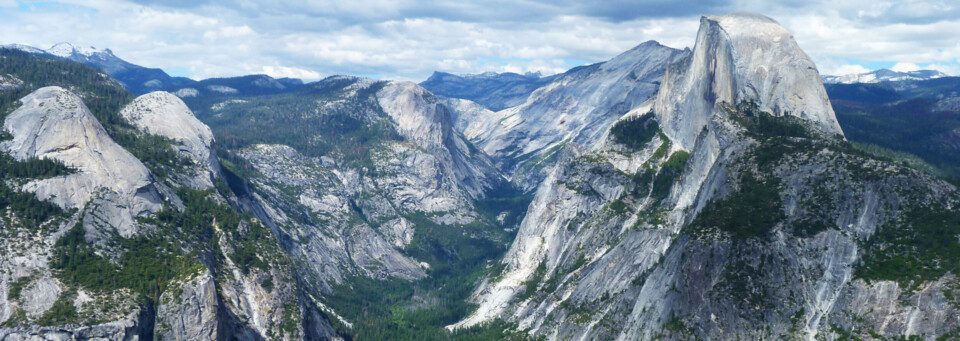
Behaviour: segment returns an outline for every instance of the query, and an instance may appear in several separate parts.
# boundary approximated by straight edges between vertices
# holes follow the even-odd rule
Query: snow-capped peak
[[[98,53],[111,52],[107,49],[99,49],[92,46],[88,47],[78,47],[66,42],[63,42],[56,44],[46,51],[49,54],[63,58],[68,58],[75,54],[86,56],[91,56]]]
[[[15,44],[11,44],[3,45],[2,48],[14,49],[33,54],[41,54],[46,52],[42,50],[31,46],[20,44],[13,43]]]
[[[921,70],[901,72],[895,71],[888,69],[880,69],[874,71],[857,74],[850,74],[839,76],[823,76],[824,83],[843,84],[866,83],[877,83],[887,81],[922,80],[926,80],[947,77],[948,75],[936,70]]]

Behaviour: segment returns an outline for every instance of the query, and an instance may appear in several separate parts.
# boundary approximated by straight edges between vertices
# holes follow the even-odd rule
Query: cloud
[[[801,1],[713,0],[679,3],[668,0],[610,0],[601,4],[570,0],[415,1],[411,0],[323,1],[278,0],[274,1],[225,0],[161,1],[62,0],[58,2],[25,3],[0,11],[0,43],[21,43],[43,47],[65,40],[79,45],[111,48],[118,56],[136,64],[188,72],[194,79],[259,73],[312,79],[321,75],[348,74],[381,78],[422,80],[435,70],[458,73],[496,71],[556,73],[581,64],[604,61],[646,40],[656,40],[668,46],[681,48],[693,45],[701,14],[718,14],[745,10],[767,14],[788,28],[824,74],[858,73],[879,63],[909,63],[956,72],[960,50],[960,14],[950,1],[826,0]]]
[[[274,78],[299,78],[308,81],[320,80],[324,76],[317,72],[309,70],[291,67],[275,66],[264,66],[260,72]]]
[[[890,70],[900,72],[907,72],[920,70],[922,68],[918,65],[913,63],[905,62],[899,62],[894,65],[894,66],[890,68]]]

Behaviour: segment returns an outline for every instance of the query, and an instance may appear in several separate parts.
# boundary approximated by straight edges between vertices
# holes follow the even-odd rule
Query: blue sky
[[[756,0],[718,1],[618,0],[596,1],[544,0],[439,0],[431,1],[391,0],[309,1],[282,0],[264,1],[242,0],[131,0],[44,1],[0,0],[0,44],[19,43],[45,48],[60,42],[111,49],[120,57],[139,65],[162,68],[174,75],[202,78],[262,73],[277,77],[296,77],[311,80],[335,74],[349,74],[392,79],[423,80],[435,70],[457,73],[475,73],[493,71],[557,73],[578,65],[606,60],[649,39],[680,49],[693,44],[701,15],[746,11],[769,15],[791,31],[802,48],[814,59],[823,74],[848,74],[886,67],[904,71],[928,67],[960,76],[960,4],[955,1],[817,0],[760,1]]]

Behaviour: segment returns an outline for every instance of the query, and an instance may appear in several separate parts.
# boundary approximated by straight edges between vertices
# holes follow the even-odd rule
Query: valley
[[[757,13],[702,16],[693,47],[679,50],[650,40],[603,62],[581,66],[553,75],[506,73],[463,75],[437,72],[421,83],[338,75],[312,82],[261,75],[195,80],[128,63],[109,51],[59,44],[48,50],[19,45],[0,48],[0,214],[0,339],[213,340],[612,340],[771,339],[834,340],[903,339],[946,340],[960,337],[960,225],[957,146],[957,78],[943,74],[879,72],[847,77],[822,77],[812,59],[779,22]]]

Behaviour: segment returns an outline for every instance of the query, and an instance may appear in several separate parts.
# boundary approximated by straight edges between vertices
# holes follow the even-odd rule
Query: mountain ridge
[[[915,80],[913,81],[935,79],[950,76],[937,70],[920,70],[900,72],[887,69],[879,69],[873,71],[862,73],[836,76],[826,75],[822,76],[824,83],[837,84],[872,83],[889,82],[894,82],[908,80]]]
[[[524,95],[523,103],[496,112],[468,99],[444,97],[414,83],[336,75],[307,85],[257,75],[195,83],[135,97],[99,70],[57,58],[0,49],[1,172],[10,178],[0,183],[0,249],[13,257],[0,257],[0,338],[71,337],[258,340],[263,339],[740,339],[951,338],[960,331],[957,272],[960,264],[960,198],[956,186],[882,150],[851,143],[828,95],[836,87],[882,88],[902,97],[877,104],[895,109],[919,105],[946,112],[957,106],[956,97],[927,95],[948,92],[954,80],[942,78],[914,83],[825,87],[812,61],[777,21],[754,13],[702,17],[694,49],[676,50],[649,40],[605,62],[570,69]],[[30,190],[30,186],[82,177],[89,193],[63,207],[55,204],[70,197],[57,185],[53,196]],[[80,152],[92,159],[123,153],[124,163],[110,163],[108,172],[60,155]],[[151,198],[148,209],[125,202]]]

